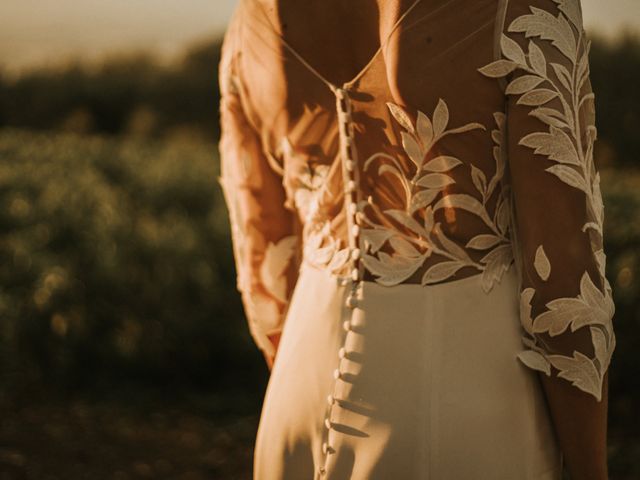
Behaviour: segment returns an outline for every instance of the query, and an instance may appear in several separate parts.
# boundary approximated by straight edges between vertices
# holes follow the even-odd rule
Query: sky
[[[89,60],[98,59],[105,55],[134,49],[151,51],[166,59],[172,59],[195,41],[212,37],[222,33],[237,0],[0,0],[0,66],[11,72],[17,72],[36,65],[61,63],[70,58],[77,57]],[[640,0],[582,0],[586,28],[588,32],[598,31],[612,37],[624,27],[640,32]]]

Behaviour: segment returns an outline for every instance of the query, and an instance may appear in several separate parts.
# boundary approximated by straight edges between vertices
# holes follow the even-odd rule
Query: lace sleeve
[[[239,78],[231,58],[231,50],[228,39],[225,44],[219,70],[221,97],[220,107],[221,137],[219,144],[220,160],[220,174],[218,181],[222,188],[229,215],[234,256],[237,275],[237,289],[241,293],[244,308],[251,334],[257,346],[268,355],[274,355],[274,347],[267,336],[281,331],[298,270],[299,228],[295,211],[284,207],[285,195],[281,173],[263,148],[260,136],[250,121],[243,104]]]
[[[507,140],[505,145],[512,195],[516,258],[520,271],[520,308],[525,350],[517,356],[527,367],[566,379],[578,388],[601,400],[603,377],[608,368],[615,343],[612,319],[615,310],[610,286],[605,276],[605,255],[603,249],[603,208],[599,174],[593,162],[593,147],[596,136],[594,99],[589,76],[589,41],[585,38],[580,0],[512,0],[507,9],[505,27],[501,34],[501,58],[479,70],[487,77],[506,79]]]

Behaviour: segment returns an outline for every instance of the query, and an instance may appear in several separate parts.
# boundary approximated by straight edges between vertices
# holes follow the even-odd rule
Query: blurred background
[[[0,479],[250,479],[253,443],[269,371],[249,335],[235,283],[227,212],[216,177],[219,172],[216,145],[219,137],[217,67],[221,39],[235,0],[110,0],[3,0],[0,9]],[[596,96],[598,139],[596,160],[601,171],[605,210],[607,274],[615,293],[618,346],[612,362],[610,385],[610,462],[612,479],[640,479],[640,369],[637,362],[640,349],[640,5],[636,0],[582,0],[587,31],[592,40],[591,77]]]

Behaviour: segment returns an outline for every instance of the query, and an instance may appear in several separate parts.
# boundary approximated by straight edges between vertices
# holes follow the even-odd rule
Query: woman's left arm
[[[589,78],[589,42],[583,29],[580,0],[510,0],[500,41],[502,58],[480,69],[485,76],[506,79],[506,143],[503,150],[507,158],[511,193],[513,247],[520,274],[520,314],[525,348],[517,357],[529,368],[542,372],[541,377],[565,460],[574,480],[606,479],[606,461],[607,371],[616,345],[612,319],[615,311],[611,287],[606,277],[603,231],[604,209],[600,189],[600,177],[593,158],[596,136],[594,95]]]
[[[608,480],[607,457],[607,420],[608,398],[608,371],[604,377],[602,399],[599,403],[592,396],[578,390],[564,380],[539,374],[547,397],[561,449],[572,480]]]

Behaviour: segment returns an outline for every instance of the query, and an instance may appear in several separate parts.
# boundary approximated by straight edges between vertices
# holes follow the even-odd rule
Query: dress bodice
[[[481,274],[483,290],[488,293],[514,263],[519,273],[524,350],[519,357],[527,366],[551,374],[552,369],[581,389],[600,398],[603,377],[615,345],[611,319],[615,310],[606,276],[602,237],[603,207],[592,149],[596,136],[594,105],[588,66],[589,41],[585,38],[579,0],[415,0],[400,14],[377,51],[351,81],[335,85],[301,54],[278,23],[279,14],[267,11],[261,0],[241,0],[226,34],[220,68],[222,138],[220,144],[222,185],[229,210],[238,278],[251,331],[260,349],[273,352],[268,336],[281,330],[301,261],[325,268],[353,283],[369,281],[390,287],[410,283],[426,287]]]

